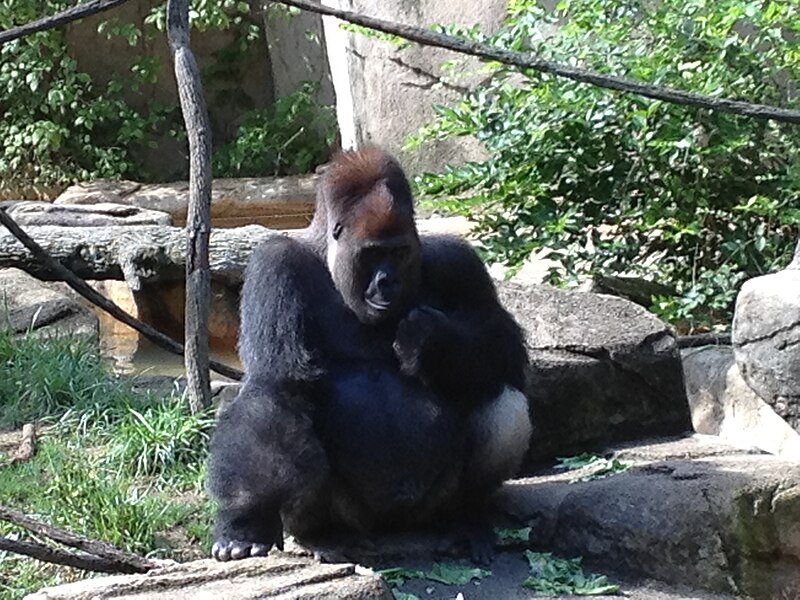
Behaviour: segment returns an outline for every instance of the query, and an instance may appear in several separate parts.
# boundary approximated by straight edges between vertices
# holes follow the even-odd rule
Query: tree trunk
[[[187,250],[185,268],[186,282],[185,335],[185,361],[188,397],[191,411],[196,413],[211,404],[209,361],[208,323],[210,299],[209,239],[210,235],[211,173],[211,136],[208,114],[196,61],[189,45],[189,0],[169,0],[167,8],[167,30],[174,61],[176,80],[189,143],[190,165],[189,181],[190,189],[186,228]]]

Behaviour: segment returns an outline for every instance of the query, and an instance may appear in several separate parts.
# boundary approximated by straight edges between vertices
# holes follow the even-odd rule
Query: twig
[[[145,572],[158,566],[157,563],[140,556],[122,550],[108,543],[89,539],[31,518],[13,509],[0,505],[0,520],[10,522],[26,529],[31,532],[105,560],[109,564],[113,564],[117,566],[116,572],[126,572],[130,573]],[[13,542],[7,538],[3,538],[6,543]]]
[[[23,424],[21,439],[19,446],[7,464],[13,464],[26,461],[34,456],[36,449],[36,433],[34,424],[29,423],[24,425]]]
[[[122,565],[117,562],[82,553],[75,553],[59,548],[55,548],[38,542],[15,540],[0,536],[0,551],[5,551],[23,555],[45,562],[66,566],[89,571],[105,573],[142,573],[149,569],[143,570],[126,565]]]
[[[45,17],[17,27],[0,32],[0,45],[34,33],[51,29],[65,24],[118,6],[129,0],[91,0],[85,3],[77,5],[51,16]]]
[[[195,414],[211,404],[211,396],[208,366],[209,360],[208,322],[209,318],[211,275],[209,265],[209,253],[211,189],[211,134],[208,113],[196,60],[190,48],[189,0],[169,0],[167,6],[167,32],[173,56],[176,81],[189,144],[190,165],[189,180],[189,199],[187,207],[185,277],[186,290],[185,303],[185,366],[187,378],[187,391],[190,410]]]
[[[505,50],[486,43],[471,41],[409,25],[396,23],[322,5],[306,0],[271,0],[274,2],[333,17],[372,29],[401,37],[423,45],[438,47],[526,69],[530,69],[605,88],[639,95],[678,104],[693,106],[765,119],[795,123],[800,123],[800,110],[795,110],[723,98],[716,98],[666,87],[649,84],[627,78],[601,74],[539,58],[533,54]]]
[[[6,213],[4,209],[0,208],[0,224],[4,225],[36,258],[40,262],[59,279],[64,281],[74,290],[93,304],[102,309],[118,320],[130,326],[158,346],[178,355],[184,355],[184,346],[151,326],[135,318],[112,301],[106,298],[94,289],[59,262],[54,259],[37,243]],[[213,360],[209,362],[211,369],[222,375],[237,380],[241,380],[243,373],[239,370]]]
[[[681,349],[698,347],[711,345],[724,346],[730,346],[732,343],[731,333],[703,333],[698,334],[679,336],[676,339],[677,346]]]

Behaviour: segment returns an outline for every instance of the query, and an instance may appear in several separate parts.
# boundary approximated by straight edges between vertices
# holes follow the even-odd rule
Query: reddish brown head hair
[[[341,153],[326,170],[323,176],[322,184],[329,207],[329,215],[346,216],[346,225],[351,227],[354,234],[365,237],[381,237],[405,231],[409,226],[413,227],[413,202],[409,185],[401,166],[391,155],[376,147],[369,147],[365,149]]]

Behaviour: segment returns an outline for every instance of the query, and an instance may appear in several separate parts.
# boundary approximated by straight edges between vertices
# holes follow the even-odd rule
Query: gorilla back
[[[522,389],[527,358],[520,329],[499,303],[491,279],[470,245],[453,238],[437,236],[419,239],[414,223],[413,200],[400,164],[384,152],[373,148],[340,155],[322,175],[314,221],[301,237],[272,239],[256,249],[246,270],[241,303],[240,353],[246,371],[240,394],[222,410],[211,444],[209,489],[219,502],[213,555],[220,560],[265,554],[272,545],[281,546],[284,527],[303,540],[336,527],[366,531],[419,525],[446,517],[465,518],[478,510],[498,485],[516,471],[527,449],[532,430]]]

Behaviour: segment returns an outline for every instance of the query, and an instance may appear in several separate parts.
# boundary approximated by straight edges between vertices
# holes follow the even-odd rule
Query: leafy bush
[[[58,29],[37,33],[0,46],[0,138],[3,142],[0,152],[0,190],[25,190],[31,187],[46,187],[69,181],[135,175],[141,179],[140,167],[134,160],[132,150],[144,146],[166,126],[168,117],[176,118],[175,110],[154,104],[145,112],[137,111],[124,101],[122,82],[112,80],[105,86],[93,81],[67,52],[63,30]],[[71,7],[75,3],[68,0],[16,0],[12,2],[0,2],[0,29],[5,29]],[[150,72],[133,70],[127,86],[141,84]]]
[[[96,81],[69,55],[63,29],[40,32],[0,46],[0,192],[37,196],[46,195],[52,187],[80,180],[128,177],[145,181],[153,178],[140,159],[165,136],[182,137],[183,127],[179,108],[151,102],[138,111],[126,102],[126,92],[157,81],[162,72],[172,77],[156,56],[144,53],[130,67],[129,71],[103,85]],[[327,139],[332,131],[329,108],[317,112],[311,88],[303,86],[292,97],[279,100],[272,111],[260,111],[245,117],[239,139],[224,148],[218,162],[226,174],[270,174],[280,172],[306,171],[327,158]],[[204,67],[204,79],[230,75],[231,67],[264,33],[248,15],[250,4],[234,0],[193,0],[190,12],[191,26],[200,31],[233,29],[234,40],[215,56],[215,63]],[[0,0],[0,31],[73,6],[73,0]],[[112,16],[98,25],[98,32],[108,37],[119,36],[134,46],[150,35],[165,35],[165,2],[155,4],[143,21],[154,29],[145,30]],[[258,129],[266,126],[276,130],[267,135]]]
[[[309,172],[316,166],[327,160],[335,131],[335,119],[332,107],[320,107],[316,99],[318,85],[306,81],[293,94],[277,100],[271,108],[250,112],[244,117],[234,140],[222,146],[216,153],[213,160],[215,175],[232,177],[274,175]]]
[[[535,250],[545,247],[558,264],[551,274],[553,282],[567,285],[595,272],[639,274],[674,286],[677,297],[657,299],[656,310],[691,329],[728,319],[736,288],[742,279],[786,265],[800,226],[800,139],[795,126],[671,104],[623,94],[530,71],[524,72],[489,62],[487,79],[453,107],[437,106],[437,119],[410,141],[410,148],[435,138],[472,134],[485,145],[489,159],[418,178],[420,192],[434,198],[457,195],[461,210],[472,211],[479,221],[487,258],[515,266]],[[643,1],[563,0],[549,13],[532,0],[510,0],[507,19],[495,35],[449,27],[447,31],[560,62],[715,96],[725,96],[800,108],[795,84],[800,80],[800,15],[793,0],[759,1],[741,0]]]

